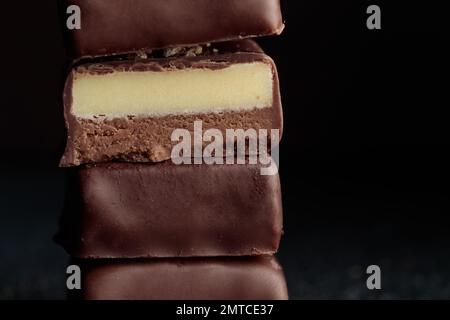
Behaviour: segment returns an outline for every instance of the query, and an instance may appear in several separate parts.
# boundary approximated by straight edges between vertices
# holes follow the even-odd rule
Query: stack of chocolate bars
[[[65,29],[68,51],[73,60],[64,91],[64,103],[68,140],[61,167],[71,167],[66,204],[56,239],[80,264],[83,276],[82,295],[84,299],[181,299],[254,300],[288,299],[283,271],[273,255],[277,252],[283,231],[283,222],[280,183],[278,173],[270,175],[261,174],[267,163],[249,161],[264,153],[261,149],[246,149],[244,162],[235,161],[239,155],[217,152],[230,143],[230,132],[258,132],[257,136],[245,136],[244,143],[269,141],[268,152],[279,145],[282,128],[282,111],[277,71],[274,63],[250,37],[281,34],[284,27],[278,0],[60,0],[64,15],[73,12],[80,19],[78,27]],[[202,158],[214,144],[213,162]],[[231,140],[234,152],[239,147],[239,139],[236,133]]]

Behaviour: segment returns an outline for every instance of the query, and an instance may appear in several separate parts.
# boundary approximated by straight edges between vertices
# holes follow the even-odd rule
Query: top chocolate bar
[[[75,59],[123,54],[139,51],[144,51],[169,47],[186,46],[276,34],[280,34],[284,28],[279,0],[129,0],[60,0],[64,17],[64,27],[68,44],[69,55]]]

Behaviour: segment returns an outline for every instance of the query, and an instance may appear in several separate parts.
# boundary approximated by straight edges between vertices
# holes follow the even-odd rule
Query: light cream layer
[[[203,69],[190,69],[159,72],[150,71],[136,72],[117,72],[101,75],[82,73],[75,74],[72,91],[73,100],[72,113],[76,116],[82,118],[104,115],[108,117],[135,116],[162,116],[170,114],[197,113],[259,109],[271,107],[273,103],[273,73],[271,65],[259,62],[232,65],[226,68],[217,70]]]

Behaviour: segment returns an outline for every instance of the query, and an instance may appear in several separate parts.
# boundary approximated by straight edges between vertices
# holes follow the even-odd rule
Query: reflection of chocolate
[[[82,270],[83,281],[81,298],[87,300],[284,300],[288,299],[288,295],[285,277],[282,269],[274,257],[262,256],[264,257],[237,258],[181,259],[168,260],[132,261],[83,261],[79,264]]]
[[[267,129],[270,133],[270,129],[282,129],[282,116],[278,77],[274,63],[270,58],[262,53],[250,52],[230,53],[201,56],[118,61],[83,65],[76,67],[69,76],[64,94],[66,123],[68,130],[68,139],[65,153],[61,161],[61,166],[71,166],[83,164],[113,161],[152,162],[164,161],[170,158],[172,147],[179,142],[171,142],[172,131],[185,128],[192,131],[194,120],[203,120],[204,131],[211,128],[220,129],[224,137],[226,129]],[[235,45],[228,45],[238,50],[257,48],[253,41],[247,40]]]
[[[103,164],[73,169],[75,180],[70,182],[71,188],[68,193],[67,209],[63,216],[60,233],[56,238],[72,256],[83,258],[185,257],[236,256],[270,254],[277,251],[282,233],[282,208],[279,176],[261,176],[261,165],[185,165],[175,166],[171,161],[155,164],[129,164],[119,163]]]
[[[280,34],[284,27],[281,14],[279,0],[138,0],[128,1],[124,0],[61,0],[61,10],[64,18],[64,29],[68,38],[69,54],[75,58],[94,56],[101,56],[125,53],[136,51],[168,47],[194,45],[203,43],[233,40],[256,36]],[[81,10],[81,30],[67,30],[65,23],[65,19],[69,17],[66,13],[68,5],[78,5]]]

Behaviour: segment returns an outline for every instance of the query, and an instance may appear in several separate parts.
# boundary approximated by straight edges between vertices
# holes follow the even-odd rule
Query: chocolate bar
[[[66,207],[61,223],[61,230],[55,239],[73,256],[80,258],[121,258],[238,256],[271,254],[277,251],[283,231],[281,194],[279,176],[261,176],[262,165],[175,165],[169,161],[156,164],[137,164],[115,163],[92,165],[73,169],[69,185]]]
[[[251,39],[237,43],[224,45],[212,51],[217,54],[184,55],[166,58],[154,58],[138,60],[123,60],[81,65],[73,69],[68,78],[65,88],[64,99],[66,124],[68,131],[67,146],[60,166],[75,166],[83,164],[114,161],[145,162],[158,162],[170,159],[172,149],[177,143],[171,139],[174,130],[184,128],[194,133],[194,121],[203,122],[203,130],[218,129],[225,135],[226,129],[253,129],[258,132],[262,129],[267,130],[269,142],[272,146],[278,144],[269,133],[273,128],[281,132],[283,122],[278,77],[275,65],[272,59],[260,52],[260,48]]]
[[[288,295],[286,281],[281,267],[274,257],[262,257],[238,258],[185,259],[140,261],[82,261],[80,265],[82,272],[82,292],[78,299],[91,300],[288,300]]]
[[[131,2],[126,0],[61,0],[60,4],[64,20],[64,28],[68,42],[68,53],[74,58],[93,57],[127,53],[142,50],[148,50],[160,48],[201,44],[213,42],[234,40],[251,37],[280,34],[284,27],[281,13],[279,0],[135,0]],[[75,4],[80,10],[79,17],[73,16],[76,12],[72,9]],[[78,19],[78,23],[71,26],[66,22]]]

